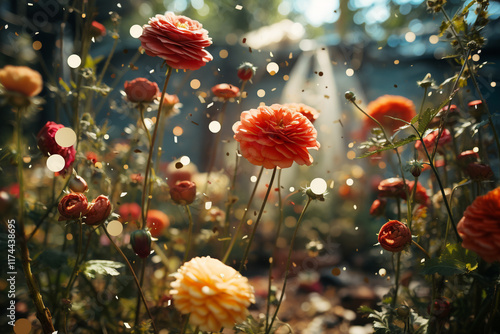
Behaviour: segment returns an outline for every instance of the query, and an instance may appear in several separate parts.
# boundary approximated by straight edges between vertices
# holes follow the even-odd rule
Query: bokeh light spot
[[[72,128],[65,127],[58,130],[55,135],[55,140],[58,145],[62,147],[68,147],[72,146],[76,143],[77,137],[75,132]]]
[[[324,179],[320,178],[316,178],[311,181],[310,188],[313,193],[317,195],[320,195],[324,193],[327,189],[327,183]]]
[[[49,156],[47,160],[46,165],[49,170],[53,172],[59,172],[63,169],[65,165],[65,161],[63,157],[62,156],[58,154],[54,154],[54,155]]]
[[[80,56],[76,55],[77,54],[73,54],[69,56],[67,60],[67,63],[70,68],[78,68],[81,64],[82,61],[81,60]]]
[[[136,24],[131,26],[129,32],[131,36],[131,37],[135,38],[139,38],[142,34],[143,30],[141,25]]]
[[[117,236],[121,234],[123,230],[123,226],[121,222],[117,220],[112,220],[114,221],[109,222],[108,226],[107,224],[107,229],[110,235],[113,236]]]
[[[193,79],[192,81],[191,79],[190,85],[192,89],[196,89],[200,88],[201,84],[201,82],[197,79]]]
[[[215,121],[210,122],[208,128],[209,126],[209,130],[213,133],[218,133],[221,129],[221,124],[219,122],[214,120]]]

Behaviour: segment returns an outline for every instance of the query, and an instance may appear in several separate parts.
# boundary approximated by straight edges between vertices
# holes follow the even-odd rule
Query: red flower
[[[479,155],[478,153],[473,151],[474,150],[468,150],[461,152],[457,157],[457,161],[463,165],[467,165],[470,163],[475,162],[479,159]]]
[[[141,208],[138,203],[132,202],[134,203],[125,203],[121,204],[118,210],[118,214],[120,215],[120,221],[125,222],[133,222],[138,221],[141,215]]]
[[[372,204],[369,211],[370,215],[375,216],[381,216],[384,214],[387,202],[387,200],[383,198],[381,199],[376,199]]]
[[[429,153],[434,149],[437,138],[439,134],[439,130],[434,130],[434,131],[430,133],[422,139]],[[448,129],[444,129],[439,138],[438,143],[438,149],[442,149],[442,146],[452,141],[452,137],[450,132]],[[415,149],[418,149],[422,147],[422,142],[420,141],[416,141],[415,144]]]
[[[86,159],[91,162],[95,165],[98,161],[98,157],[96,153],[92,152],[87,152],[86,155]]]
[[[391,220],[382,226],[379,232],[378,239],[381,246],[386,250],[393,252],[399,252],[403,250],[407,245],[411,243],[411,234],[407,226],[399,221],[395,220]]]
[[[426,191],[425,187],[422,186],[420,182],[418,182],[414,197],[414,202],[424,205],[428,205],[429,198]],[[409,188],[409,194],[411,195],[413,192],[413,188],[415,184],[415,181],[407,181],[407,185]],[[407,200],[405,192],[402,199]]]
[[[482,181],[487,180],[493,177],[494,175],[493,171],[489,165],[474,162],[469,164],[466,168],[466,172],[472,180],[477,181]]]
[[[404,125],[403,122],[390,118],[393,117],[404,120],[409,122],[416,114],[415,107],[412,101],[402,96],[388,95],[384,95],[369,103],[367,107],[367,113],[381,123],[381,124],[388,132],[392,133],[398,128]],[[369,118],[365,120],[365,131],[372,128],[377,125]]]
[[[185,69],[196,70],[214,58],[204,49],[212,44],[212,40],[208,36],[208,31],[202,28],[202,24],[197,21],[184,16],[178,16],[170,12],[163,15],[157,15],[149,20],[148,24],[143,26],[143,32],[140,38],[141,44],[147,54],[151,56],[157,56],[163,59],[171,67],[177,69]]]
[[[157,238],[161,235],[163,230],[171,224],[167,215],[161,211],[157,210],[149,210],[146,219],[147,223],[147,227],[148,227],[153,237]]]
[[[401,198],[406,195],[405,194],[403,179],[399,178],[391,178],[383,180],[379,183],[379,184],[377,188],[378,192],[379,197],[388,197]]]
[[[149,231],[140,229],[142,230],[137,230],[131,233],[131,238],[130,240],[134,251],[138,256],[142,258],[146,258],[150,255],[151,251],[151,235]]]
[[[46,155],[50,155],[57,154],[61,155],[65,161],[65,166],[62,171],[58,172],[62,175],[66,173],[73,162],[74,162],[76,153],[74,146],[66,147],[62,147],[57,144],[55,140],[55,135],[59,129],[64,128],[64,125],[49,121],[39,132],[37,136],[37,140],[38,146],[42,153]]]
[[[60,214],[59,221],[73,219],[77,219],[81,217],[86,215],[88,211],[88,201],[85,195],[81,193],[71,193],[64,196],[60,201],[58,205],[58,210]]]
[[[307,149],[318,149],[321,145],[316,141],[317,135],[317,131],[309,120],[301,114],[293,111],[281,105],[275,104],[271,106],[263,106],[243,112],[240,117],[241,121],[237,122],[233,125],[234,137],[240,144],[241,152],[243,156],[253,164],[266,168],[271,169],[275,167],[286,168],[291,166],[294,161],[301,165],[312,165],[313,159]]]
[[[92,37],[97,37],[106,35],[106,28],[100,23],[96,21],[92,21],[90,32],[90,33]]]
[[[43,85],[43,81],[42,77],[39,72],[35,71],[28,67],[24,66],[16,66],[8,65],[1,69],[0,70],[0,83],[4,86],[6,90],[15,92],[20,93],[28,97],[32,97],[38,95],[42,91]]]
[[[216,85],[212,88],[212,90],[213,94],[217,97],[223,99],[228,99],[237,97],[239,93],[239,88],[230,84],[224,83]]]
[[[189,181],[178,181],[175,186],[170,188],[170,195],[173,202],[180,205],[189,205],[195,200],[196,196],[196,183]]]
[[[131,102],[139,103],[143,102],[147,103],[152,102],[159,92],[159,88],[157,84],[148,80],[145,78],[140,77],[135,79],[131,81],[126,81],[124,85],[124,89],[127,96],[127,99]]]
[[[288,104],[284,104],[284,106],[294,110],[295,111],[300,113],[306,117],[312,124],[319,116],[319,112],[315,109],[311,107],[301,103],[290,103]]]
[[[500,186],[484,195],[477,197],[470,206],[467,207],[462,218],[457,226],[458,232],[462,239],[462,247],[473,251],[486,261],[489,262],[500,261]]]
[[[85,216],[84,221],[85,224],[93,226],[98,225],[102,223],[107,219],[110,214],[112,209],[111,204],[108,198],[104,195],[100,195],[89,204],[89,210]]]
[[[252,63],[248,62],[243,62],[238,68],[237,72],[237,76],[243,81],[247,81],[252,79],[256,72],[256,68]]]
[[[450,301],[444,298],[440,297],[441,298],[436,298],[433,303],[432,314],[434,316],[439,319],[447,319],[451,311],[451,305]],[[431,312],[431,304],[429,304],[427,310],[430,315]]]

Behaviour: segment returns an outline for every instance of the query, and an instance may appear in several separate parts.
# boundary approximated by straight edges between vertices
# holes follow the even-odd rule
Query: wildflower
[[[225,100],[237,97],[239,93],[239,88],[230,84],[224,83],[213,86],[212,89],[211,89],[214,95],[219,98]]]
[[[121,204],[118,210],[118,214],[120,215],[120,221],[123,222],[135,222],[140,219],[141,213],[141,208],[138,203],[133,202],[131,203],[125,203]]]
[[[71,193],[66,195],[59,201],[58,208],[60,215],[59,221],[73,219],[77,219],[87,214],[88,210],[88,201],[85,195],[81,193]]]
[[[92,21],[91,26],[90,33],[91,37],[96,37],[105,36],[106,34],[106,29],[103,24],[100,23],[96,21]]]
[[[414,102],[402,96],[388,95],[384,95],[369,103],[367,107],[367,113],[378,121],[383,126],[386,131],[391,133],[400,127],[404,125],[404,123],[393,118],[397,118],[409,122],[416,114]],[[374,122],[370,119],[365,119],[365,130],[372,128],[374,126]]]
[[[432,151],[434,149],[437,138],[439,134],[439,130],[434,130],[422,139],[428,151]],[[443,146],[452,141],[452,137],[450,132],[448,129],[444,129],[441,134],[438,141],[438,150],[443,150]],[[422,147],[422,142],[420,141],[416,141],[415,144],[415,149],[418,149]]]
[[[462,247],[473,251],[487,262],[500,261],[500,243],[497,241],[500,240],[500,186],[484,195],[477,197],[470,206],[467,207],[462,218],[457,225],[458,232],[462,239]]]
[[[62,147],[56,143],[55,136],[58,130],[65,127],[64,125],[49,121],[45,125],[39,132],[37,136],[37,143],[39,148],[42,153],[48,156],[50,155],[57,154],[61,155],[65,161],[65,165],[62,171],[58,172],[62,175],[66,175],[65,174],[74,161],[76,153],[74,146],[66,147]]]
[[[8,65],[1,69],[0,70],[0,83],[4,86],[6,90],[19,93],[27,97],[32,97],[38,95],[41,91],[43,87],[43,81],[42,77],[39,72],[35,71],[28,67],[24,66],[16,66]]]
[[[197,257],[185,263],[173,276],[177,279],[171,285],[170,293],[173,298],[175,307],[183,314],[190,314],[189,321],[203,331],[212,332],[218,332],[222,327],[231,328],[236,324],[244,321],[250,304],[256,302],[252,286],[248,283],[248,279],[231,267],[226,265],[219,260],[208,257]]]
[[[181,69],[196,70],[214,58],[211,55],[205,48],[211,45],[212,41],[208,35],[208,31],[202,28],[202,24],[197,21],[184,16],[178,16],[170,12],[163,15],[157,15],[149,20],[148,24],[143,26],[143,34],[139,37],[142,46],[147,54],[151,56],[157,56],[165,60],[168,65],[175,69]]]
[[[135,79],[131,81],[125,81],[124,88],[127,98],[130,102],[141,103],[147,103],[152,102],[159,92],[159,88],[157,84],[148,80],[145,78],[140,77]]]
[[[410,231],[406,225],[397,220],[391,220],[383,225],[381,228],[378,236],[378,240],[381,246],[386,250],[393,252],[398,252],[402,251],[405,247],[411,243],[411,235]]]
[[[311,107],[301,103],[289,103],[283,105],[295,111],[300,113],[306,117],[312,124],[318,118],[320,113],[315,109]]]
[[[162,233],[164,229],[170,225],[170,222],[168,217],[166,214],[159,210],[149,210],[147,214],[146,220],[148,229],[149,228],[150,232],[153,237],[158,238]]]
[[[82,193],[88,190],[88,186],[86,181],[81,176],[77,175],[75,175],[70,181],[68,185],[69,189],[73,192],[78,193]]]
[[[474,162],[469,164],[468,164],[465,171],[473,181],[482,181],[487,180],[493,177],[494,173],[489,165]]]
[[[375,216],[381,216],[384,214],[387,203],[387,201],[385,198],[375,199],[371,206],[369,211],[370,215]]]
[[[196,196],[196,183],[189,181],[178,181],[174,187],[170,188],[170,195],[173,202],[180,205],[189,205],[195,200]]]
[[[111,204],[108,198],[104,195],[100,195],[89,204],[89,210],[86,214],[84,218],[84,223],[92,226],[99,225],[107,219],[110,214],[112,209]]]
[[[131,233],[131,238],[130,240],[134,251],[139,257],[144,258],[148,257],[151,252],[151,236],[150,232],[146,230],[141,229],[135,231]]]
[[[252,79],[256,72],[257,67],[253,66],[253,64],[249,62],[243,62],[238,68],[237,72],[237,76],[243,81],[248,81]]]
[[[308,149],[318,149],[321,145],[316,141],[317,135],[317,131],[309,120],[303,115],[281,105],[275,104],[271,106],[261,106],[256,109],[245,111],[241,114],[240,121],[233,124],[234,137],[240,144],[241,153],[250,163],[270,169],[275,167],[286,168],[291,166],[294,161],[301,165],[311,165],[313,161],[313,157],[309,154]]]

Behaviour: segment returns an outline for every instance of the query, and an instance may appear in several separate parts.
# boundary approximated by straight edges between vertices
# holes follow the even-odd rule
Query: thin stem
[[[116,250],[122,257],[127,265],[134,279],[136,285],[141,296],[144,305],[151,320],[152,325],[155,333],[158,333],[153,317],[147,304],[146,299],[143,292],[138,279],[133,268],[128,260],[126,256],[116,244],[111,237],[104,224],[100,225],[113,246]]]
[[[107,69],[109,65],[113,55],[116,49],[119,39],[118,38],[114,38],[114,40],[112,48],[109,53],[105,63],[100,74],[96,84],[96,86],[99,86],[101,83],[103,79]]]
[[[67,285],[63,298],[68,298],[70,291],[71,288],[73,284],[73,280],[75,279],[76,272],[77,272],[82,249],[83,233],[83,223],[81,217],[78,223],[79,225],[79,235],[77,249],[77,255],[74,266]]]
[[[154,148],[156,138],[158,129],[160,122],[162,111],[163,103],[166,91],[170,77],[173,69],[169,66],[167,68],[166,77],[162,91],[159,104],[157,117],[152,137],[150,143],[151,143],[146,168],[144,180],[144,184],[141,202],[141,209],[142,223],[141,228],[144,229],[146,223],[146,219],[147,212],[145,212],[145,204],[147,188],[150,169]]]
[[[250,237],[242,259],[240,264],[239,271],[241,272],[245,266],[246,262],[252,242],[254,238],[257,228],[262,216],[268,197],[271,190],[276,173],[277,168],[276,166],[273,170],[271,178],[263,201],[257,217]]]
[[[224,226],[223,237],[224,237],[228,236],[229,232],[230,222],[230,217],[231,209],[235,201],[235,198],[233,198],[233,193],[235,188],[238,165],[239,159],[238,151],[236,151],[235,156],[235,164],[232,179],[230,188],[229,188],[225,214],[224,221]],[[226,248],[224,244],[223,250]]]
[[[417,241],[412,240],[412,243],[420,249],[428,259],[431,259],[431,257],[429,253],[420,245],[416,242]]]
[[[149,149],[151,150],[152,149],[151,142],[151,135],[149,130],[145,122],[144,112],[145,110],[145,106],[141,103],[138,104],[138,110],[139,108],[141,118],[141,122],[144,128],[148,138],[148,144],[150,145]]]
[[[298,219],[290,244],[288,256],[286,266],[285,275],[281,295],[270,323],[265,334],[269,334],[273,324],[276,318],[285,293],[289,272],[291,261],[291,257],[295,241],[299,227],[302,221],[304,215],[313,198],[309,197],[307,202],[302,211]]]
[[[136,305],[135,320],[135,324],[137,327],[139,323],[141,304],[141,298],[139,293],[137,298]],[[146,265],[146,258],[143,258],[141,262],[141,268],[139,284],[141,288],[142,288],[144,280],[144,277]]]
[[[211,172],[215,163],[217,153],[220,140],[222,131],[222,127],[227,106],[228,101],[224,100],[221,110],[218,116],[218,121],[221,127],[221,130],[217,132],[215,140],[215,142],[212,146],[213,150],[209,158],[209,163],[207,167],[207,181],[205,185],[205,194],[207,191],[208,185]]]
[[[397,301],[399,286],[400,271],[401,257],[401,251],[396,254],[393,253],[393,257],[395,254],[397,258],[396,260],[395,277],[395,289],[393,298],[391,301],[391,307],[394,311]],[[392,314],[391,312],[389,323],[392,323]]]
[[[259,173],[253,190],[247,204],[243,215],[232,238],[228,248],[222,260],[223,263],[226,263],[231,252],[233,248],[240,231],[241,227],[242,227],[248,213],[250,206],[251,205],[259,183],[264,169],[264,167],[261,167],[261,169]]]
[[[22,148],[22,117],[23,111],[20,107],[16,113],[16,124],[17,146],[17,167],[19,188],[18,207],[18,219],[19,229],[18,234],[22,265],[24,273],[30,294],[36,309],[36,314],[42,326],[43,332],[51,334],[55,331],[52,321],[52,317],[50,311],[44,304],[39,288],[32,272],[30,262],[32,261],[30,257],[26,238],[24,220],[24,190]]]
[[[185,210],[189,220],[189,226],[188,231],[187,244],[184,257],[183,259],[183,263],[187,261],[191,247],[192,239],[193,221],[191,212],[189,206],[190,205],[185,205]]]

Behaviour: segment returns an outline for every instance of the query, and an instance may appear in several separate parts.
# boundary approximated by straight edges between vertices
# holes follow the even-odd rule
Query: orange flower
[[[270,169],[275,167],[286,168],[291,166],[294,161],[301,165],[312,165],[313,159],[307,149],[317,149],[321,146],[316,140],[317,136],[317,132],[313,125],[305,116],[279,104],[274,104],[270,106],[263,106],[243,112],[240,117],[240,121],[233,124],[234,137],[240,144],[241,153],[250,162],[255,165]]]
[[[462,239],[462,247],[473,251],[486,261],[489,262],[500,261],[500,186],[484,195],[477,197],[470,206],[467,207],[462,218],[457,226],[457,230]]]
[[[170,12],[163,15],[157,15],[149,20],[148,24],[143,26],[143,32],[140,38],[141,44],[147,54],[151,56],[157,56],[165,60],[168,65],[176,69],[183,69],[196,70],[213,59],[212,55],[204,49],[212,44],[212,40],[208,36],[208,31],[202,28],[202,24],[197,21],[184,16],[178,16]]]
[[[256,303],[252,286],[248,283],[248,279],[231,267],[226,265],[219,260],[208,257],[197,257],[185,263],[173,276],[177,279],[171,285],[170,293],[173,298],[175,307],[183,314],[190,314],[189,321],[203,331],[212,332],[218,332],[222,327],[231,328],[236,324],[245,321],[247,309],[251,303]]]
[[[147,222],[147,226],[150,230],[151,235],[156,238],[157,238],[161,235],[163,230],[170,225],[170,222],[168,217],[166,214],[159,210],[149,210],[147,214],[146,220]]]
[[[213,86],[211,90],[216,97],[223,99],[228,99],[237,97],[239,93],[239,88],[230,84],[224,83]]]
[[[66,220],[77,219],[87,214],[88,210],[88,201],[85,195],[81,193],[71,193],[64,196],[60,201],[58,205],[58,210],[60,214],[59,221]]]
[[[393,252],[399,252],[403,250],[407,245],[411,243],[411,233],[406,225],[397,220],[391,220],[382,226],[379,232],[378,239],[381,246],[386,250]]]
[[[24,66],[16,66],[8,65],[1,69],[0,70],[0,82],[7,90],[17,92],[22,94],[28,97],[32,97],[38,95],[41,91],[43,87],[43,82],[42,77],[39,72],[35,71],[28,67]]]
[[[388,95],[384,95],[369,103],[367,107],[367,113],[381,123],[385,130],[391,133],[405,124],[403,122],[390,118],[393,117],[404,120],[409,122],[416,114],[414,102],[402,96]],[[377,125],[370,119],[365,119],[365,131],[372,128]]]
[[[306,117],[307,117],[312,124],[319,116],[319,112],[315,109],[311,107],[301,103],[289,103],[283,105],[285,106],[296,111],[300,113]]]

